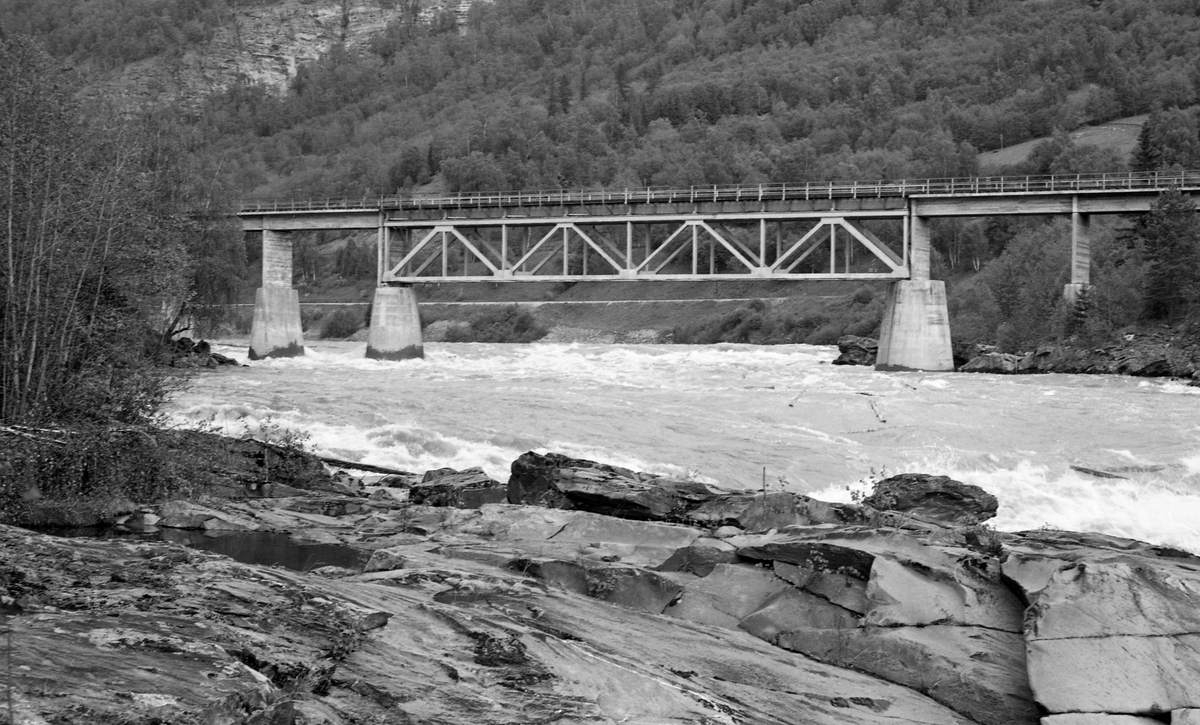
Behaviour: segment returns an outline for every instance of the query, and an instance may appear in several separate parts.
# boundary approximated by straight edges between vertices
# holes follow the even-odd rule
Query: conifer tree
[[[1163,194],[1154,204],[1150,212],[1139,221],[1137,235],[1143,246],[1146,263],[1145,282],[1146,313],[1150,317],[1175,323],[1187,320],[1200,321],[1200,217],[1193,202],[1176,189]]]

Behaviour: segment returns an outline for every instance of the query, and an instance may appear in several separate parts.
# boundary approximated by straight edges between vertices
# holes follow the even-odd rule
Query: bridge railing
[[[952,196],[1124,191],[1149,191],[1177,187],[1200,188],[1200,171],[1157,171],[1153,172],[1122,172],[1097,174],[961,177],[922,180],[779,183],[748,185],[712,185],[681,187],[596,188],[592,189],[476,192],[449,195],[420,193],[403,195],[297,200],[244,201],[240,213],[291,213],[295,212],[451,209],[740,202],[929,196]]]

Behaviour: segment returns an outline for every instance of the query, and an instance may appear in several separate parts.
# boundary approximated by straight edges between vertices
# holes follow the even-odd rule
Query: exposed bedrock
[[[1045,531],[1001,535],[978,523],[996,510],[987,492],[939,477],[905,474],[877,487],[870,507],[828,504],[789,493],[731,492],[563,456],[526,454],[514,464],[506,503],[486,503],[505,488],[477,471],[436,470],[407,492],[381,487],[332,495],[329,486],[275,491],[292,495],[175,504],[142,513],[141,520],[203,527],[213,536],[236,530],[287,531],[297,540],[348,545],[368,554],[363,572],[326,566],[309,574],[240,564],[167,544],[72,541],[0,527],[0,595],[14,607],[17,714],[29,721],[81,722],[119,716],[133,722],[395,723],[424,722],[858,723],[1113,725],[1200,723],[1200,559],[1184,552],[1105,536]]]
[[[1174,711],[1182,713],[1175,720],[1189,716],[1182,711],[1200,709],[1200,558],[1181,551],[1105,535],[1035,531],[1017,535],[1007,545],[1003,574],[1029,605],[1025,612],[1024,629],[1031,682],[1037,701],[1051,713],[1090,712],[1162,717]]]

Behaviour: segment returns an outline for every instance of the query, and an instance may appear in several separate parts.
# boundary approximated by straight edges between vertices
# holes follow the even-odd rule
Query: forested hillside
[[[316,197],[491,189],[713,184],[966,175],[977,173],[979,152],[1047,136],[1011,173],[1074,173],[1200,165],[1200,137],[1192,108],[1200,98],[1200,5],[1191,0],[497,0],[467,4],[409,0],[235,2],[231,0],[6,0],[0,3],[0,23],[39,35],[58,56],[91,68],[203,49],[208,36],[248,8],[296,2],[300,12],[340,12],[344,30],[368,9],[389,20],[368,42],[335,44],[315,61],[299,64],[285,89],[245,80],[215,92],[180,117],[197,152],[211,155],[232,197]],[[973,309],[972,337],[995,340],[1003,323],[1023,334],[1009,336],[1013,346],[1047,326],[1013,323],[1019,313],[1050,321],[1055,277],[1033,293],[987,283],[1010,246],[1055,255],[1060,234],[1033,222],[979,221],[942,223],[935,229],[936,273],[957,283],[956,316]],[[1140,295],[1143,264],[1140,231],[1123,224],[1098,226],[1098,277],[1118,270]],[[1135,157],[1073,142],[1068,132],[1080,125],[1151,113]],[[1093,299],[1111,328],[1143,315],[1142,298]],[[355,266],[358,257],[342,252],[336,269]],[[298,275],[321,276],[301,263]]]
[[[202,120],[215,145],[236,157],[243,191],[264,196],[314,196],[393,192],[440,181],[448,191],[505,188],[654,185],[941,176],[974,173],[977,152],[1094,122],[1195,102],[1200,73],[1194,57],[1200,45],[1200,8],[1189,0],[1038,0],[617,0],[556,3],[532,0],[474,3],[464,23],[416,21],[402,10],[366,53],[334,52],[300,69],[285,97],[249,85],[212,97]],[[1111,170],[1127,160],[1063,149],[1055,158],[1039,159],[1040,170]]]

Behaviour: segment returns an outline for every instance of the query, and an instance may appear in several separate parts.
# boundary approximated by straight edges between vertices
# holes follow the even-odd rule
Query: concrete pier
[[[366,356],[373,359],[400,360],[423,358],[423,343],[420,318],[414,290],[409,286],[381,286],[376,288],[372,310]]]
[[[1073,201],[1074,207],[1071,216],[1072,227],[1071,238],[1072,245],[1071,262],[1071,280],[1064,288],[1064,298],[1071,303],[1075,303],[1081,292],[1090,286],[1090,251],[1091,233],[1090,216],[1079,212],[1078,207],[1078,196]]]
[[[875,369],[881,371],[950,371],[954,369],[945,286],[944,282],[929,280],[931,265],[931,239],[929,219],[913,215],[909,221],[909,248],[908,261],[912,280],[892,282],[888,295],[881,326],[878,351]]]
[[[944,281],[928,280],[894,281],[888,297],[882,321],[877,358],[875,369],[881,371],[950,371],[954,369]]]
[[[292,273],[292,243],[291,234],[269,230],[263,230],[263,276],[262,285],[257,291],[250,340],[249,359],[255,360],[271,357],[287,357],[303,355],[304,351],[298,292],[291,287]]]

